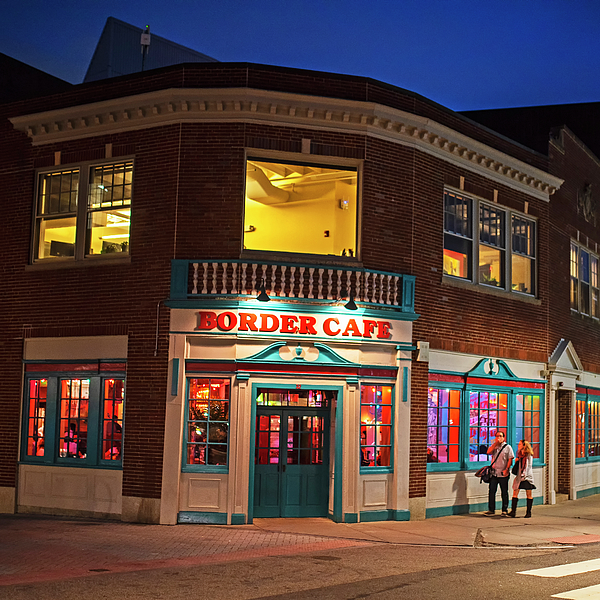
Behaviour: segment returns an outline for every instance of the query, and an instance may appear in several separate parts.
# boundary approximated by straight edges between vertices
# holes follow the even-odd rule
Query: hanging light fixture
[[[265,288],[264,277],[261,281],[261,284],[259,288],[259,293],[256,299],[260,302],[269,302],[270,298],[267,293]]]
[[[345,309],[353,311],[357,310],[357,306],[354,300],[354,295],[351,291],[349,295],[349,300],[344,306]]]

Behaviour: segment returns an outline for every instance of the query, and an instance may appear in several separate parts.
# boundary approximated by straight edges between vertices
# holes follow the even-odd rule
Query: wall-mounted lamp
[[[349,300],[344,306],[345,309],[353,311],[357,310],[357,306],[354,300],[354,294],[350,291]]]
[[[261,279],[261,284],[259,288],[259,293],[256,299],[261,302],[269,302],[270,298],[267,293],[266,290],[265,286],[264,279]]]

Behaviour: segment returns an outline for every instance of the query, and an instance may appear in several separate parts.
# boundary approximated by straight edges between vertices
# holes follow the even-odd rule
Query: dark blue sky
[[[271,64],[367,76],[417,92],[454,110],[600,101],[600,0],[263,0],[259,2],[246,0],[128,1],[59,0],[3,0],[0,23],[0,52],[74,83],[81,83],[108,15],[140,27],[150,23],[151,32],[221,60]]]

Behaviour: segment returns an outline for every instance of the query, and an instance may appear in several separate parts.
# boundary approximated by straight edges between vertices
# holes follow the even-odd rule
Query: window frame
[[[88,229],[88,217],[93,213],[104,212],[101,207],[95,210],[89,206],[90,192],[91,169],[131,164],[131,197],[128,205],[123,203],[122,207],[129,209],[129,241],[131,237],[131,211],[133,203],[135,162],[133,155],[124,157],[78,162],[38,169],[35,172],[35,179],[31,239],[30,264],[68,264],[76,262],[116,259],[123,260],[130,256],[130,242],[127,243],[127,251],[98,254],[87,253],[88,235],[92,229]],[[44,222],[44,215],[40,210],[42,183],[44,177],[57,173],[62,173],[68,171],[78,171],[78,186],[76,194],[76,205],[74,213],[70,212],[71,218],[75,218],[75,236],[73,256],[53,256],[39,257],[39,240],[41,228],[40,223]],[[109,211],[111,206],[104,209]]]
[[[24,381],[21,452],[19,463],[24,464],[35,464],[47,466],[62,466],[66,467],[122,469],[125,428],[124,424],[126,399],[126,373],[121,371],[88,372],[84,371],[31,370],[27,372]],[[60,430],[61,416],[61,395],[62,381],[89,380],[88,412],[85,418],[87,427],[86,434],[86,457],[61,456],[61,444],[64,440]],[[103,453],[104,399],[104,382],[111,379],[123,380],[123,422],[121,440],[121,452],[119,457],[114,459],[105,459]],[[28,442],[31,437],[28,433],[29,422],[31,418],[30,409],[31,400],[30,393],[30,384],[37,380],[47,380],[47,391],[44,422],[44,456],[28,455]]]
[[[452,251],[447,245],[448,236],[465,240],[471,245],[468,269],[469,277],[463,277],[446,272],[442,264],[443,277],[492,290],[514,294],[529,298],[537,298],[538,278],[538,257],[539,219],[463,191],[445,186],[443,196],[443,259],[447,256],[445,251]],[[470,237],[462,236],[451,230],[447,229],[447,199],[448,195],[470,203],[471,209]],[[499,251],[502,264],[502,285],[497,285],[485,282],[481,271],[480,258],[482,245]],[[513,258],[523,256],[532,262],[532,268],[531,293],[515,289],[513,282]],[[524,254],[514,248],[516,243],[513,233],[513,225],[515,218],[531,223],[533,254]],[[495,244],[486,239],[482,229],[483,225],[482,212],[486,210],[496,213],[497,219],[504,215],[501,219],[503,231]]]
[[[433,389],[453,391],[459,390],[461,394],[460,405],[459,460],[455,462],[427,462],[427,472],[452,471],[475,471],[489,462],[489,457],[484,460],[473,461],[469,460],[470,452],[470,393],[494,393],[507,395],[507,424],[494,427],[506,432],[506,439],[516,453],[516,448],[520,439],[518,434],[517,417],[518,407],[517,396],[532,395],[539,396],[539,457],[534,458],[534,467],[544,466],[544,445],[545,391],[528,387],[519,387],[517,382],[515,386],[495,385],[482,385],[464,384],[439,380],[429,380],[428,390]]]
[[[352,264],[361,262],[362,242],[361,236],[363,164],[365,160],[333,156],[310,155],[250,148],[246,150],[244,158],[244,187],[241,246],[240,257],[255,257],[270,260],[276,255],[279,261],[283,257],[293,262],[302,260],[302,257],[319,257],[319,262],[336,264],[340,262]],[[356,190],[356,206],[354,240],[355,246],[353,256],[314,253],[308,252],[297,252],[286,250],[269,250],[249,248],[245,248],[246,220],[246,177],[248,161],[264,162],[333,169],[337,169],[355,172],[357,177]]]
[[[361,382],[359,388],[359,396],[358,409],[359,413],[358,432],[359,458],[359,471],[360,475],[378,473],[392,473],[394,469],[395,439],[394,435],[396,402],[395,395],[395,385],[389,382],[385,383],[373,382]],[[384,426],[389,427],[390,435],[389,445],[375,443],[375,455],[377,452],[377,448],[389,447],[390,451],[390,466],[380,466],[376,464],[372,466],[368,465],[362,465],[362,432],[363,424],[361,418],[362,406],[369,406],[373,403],[362,403],[362,389],[368,387],[377,387],[381,388],[386,387],[390,387],[390,404],[381,406],[390,406],[390,423]]]
[[[231,427],[231,414],[233,402],[233,398],[234,382],[232,377],[227,375],[213,375],[201,373],[186,373],[184,420],[184,431],[182,437],[182,451],[181,466],[182,472],[229,473],[230,461]],[[229,385],[229,403],[227,425],[228,429],[227,442],[227,465],[196,464],[188,464],[187,459],[188,444],[193,443],[188,440],[189,432],[189,425],[190,421],[189,417],[190,383],[192,379],[207,379],[210,387],[210,380],[220,380],[227,381]],[[210,441],[206,439],[207,451]],[[207,420],[207,428],[210,421],[211,420]]]
[[[570,298],[570,311],[600,321],[600,256],[578,242],[571,240],[570,245]],[[584,255],[587,256],[587,274],[585,264]]]

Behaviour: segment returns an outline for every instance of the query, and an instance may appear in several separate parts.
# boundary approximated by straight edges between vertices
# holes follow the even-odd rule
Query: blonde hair
[[[522,451],[525,455],[533,455],[533,449],[529,441],[522,440],[521,439]]]

